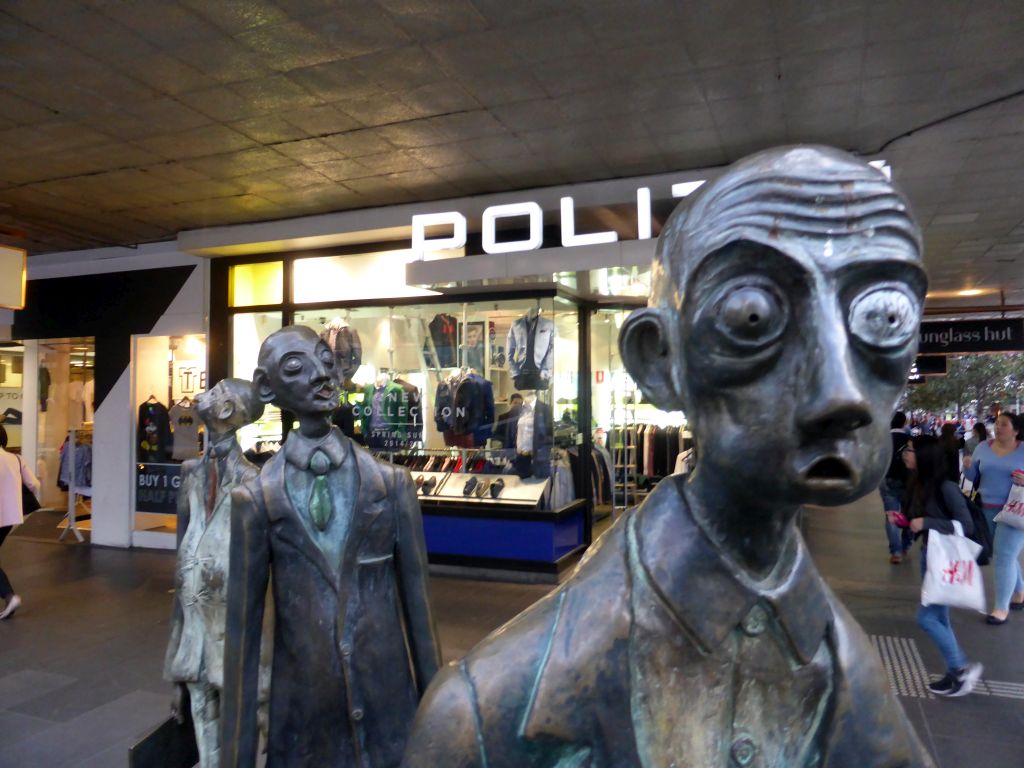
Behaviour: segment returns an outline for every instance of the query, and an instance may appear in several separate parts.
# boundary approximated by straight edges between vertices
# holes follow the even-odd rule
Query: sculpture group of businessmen
[[[219,474],[220,484],[186,480],[182,572],[205,568],[202,545],[185,545],[216,531],[221,614],[189,610],[202,587],[182,588],[168,668],[192,695],[204,766],[254,766],[258,755],[261,664],[268,585],[273,595],[273,649],[269,669],[268,766],[386,768],[619,768],[657,766],[933,766],[892,693],[878,658],[863,632],[819,577],[793,520],[802,503],[847,503],[875,488],[888,462],[888,422],[914,356],[925,288],[920,235],[904,199],[882,172],[845,153],[821,147],[791,147],[761,152],[737,163],[676,210],[658,239],[649,306],[630,315],[619,334],[623,360],[647,399],[664,410],[685,410],[700,451],[697,467],[687,478],[669,477],[598,540],[566,583],[440,672],[437,636],[430,613],[425,545],[414,485],[406,471],[378,461],[330,425],[339,387],[333,353],[312,330],[288,326],[264,341],[244,409],[250,415],[272,402],[296,415],[299,425],[263,469]],[[181,651],[192,621],[218,623],[223,655],[205,642]],[[188,472],[209,474],[206,457]]]

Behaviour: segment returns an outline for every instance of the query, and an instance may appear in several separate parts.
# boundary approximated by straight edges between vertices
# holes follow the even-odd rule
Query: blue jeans
[[[913,537],[909,529],[896,526],[885,517],[885,528],[889,544],[890,555],[901,555],[912,547]],[[902,510],[901,502],[904,492],[904,487],[902,483],[883,478],[879,489],[883,504],[884,512],[894,512]]]
[[[1024,548],[1024,531],[1001,523],[996,525],[995,538],[993,543],[995,596],[994,609],[1007,612],[1013,593],[1024,593],[1024,580],[1019,558],[1021,552]]]
[[[917,618],[918,625],[933,641],[944,658],[948,672],[957,672],[965,667],[967,663],[967,658],[958,644],[950,623],[950,615],[948,606],[931,605],[919,607]],[[927,547],[921,547],[921,572],[923,577],[927,569]]]

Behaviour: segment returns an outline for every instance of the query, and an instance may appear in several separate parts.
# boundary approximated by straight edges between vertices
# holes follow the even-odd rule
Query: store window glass
[[[229,268],[229,293],[228,302],[230,307],[240,307],[279,304],[283,301],[283,261],[235,265]]]
[[[342,430],[386,459],[408,465],[423,483],[434,479],[433,495],[448,494],[457,499],[486,487],[489,501],[515,500],[557,510],[575,500],[570,451],[578,450],[578,308],[568,300],[549,297],[465,303],[303,310],[295,311],[295,322],[317,330],[334,350],[346,382],[335,420]]]
[[[136,410],[134,452],[136,467],[135,500],[135,529],[141,531],[175,532],[176,524],[176,505],[182,462],[201,456],[204,449],[203,427],[195,408],[195,396],[207,389],[206,369],[207,355],[206,338],[202,335],[182,336],[137,336],[133,338],[133,388]]]
[[[36,469],[42,488],[41,505],[63,509],[70,503],[74,505],[77,517],[88,517],[91,513],[92,481],[92,425],[94,414],[94,368],[95,344],[92,338],[56,339],[33,342],[37,350],[36,385],[24,397],[35,395],[38,399],[25,405],[36,409]]]
[[[419,256],[410,250],[397,250],[363,254],[343,255],[295,259],[293,270],[294,302],[299,303],[316,303],[334,301],[367,301],[380,298],[394,298],[437,295],[435,291],[406,286],[405,278],[405,265]]]
[[[591,355],[593,371],[592,392],[592,414],[594,421],[593,443],[606,453],[612,476],[610,509],[619,510],[641,501],[659,481],[670,475],[686,471],[693,447],[684,414],[680,411],[666,412],[645,401],[641,392],[625,369],[618,347],[619,330],[630,309],[614,309],[597,311],[591,321]]]
[[[231,376],[250,380],[256,367],[259,349],[265,339],[283,326],[283,315],[280,311],[268,312],[236,313],[232,318],[232,353]],[[242,428],[238,433],[238,441],[243,451],[249,452],[250,458],[258,460],[265,457],[268,452],[280,445],[283,433],[280,409],[275,406],[267,406],[261,419]]]

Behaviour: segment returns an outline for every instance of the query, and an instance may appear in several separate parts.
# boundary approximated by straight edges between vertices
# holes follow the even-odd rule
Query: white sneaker
[[[8,601],[4,609],[0,614],[0,620],[6,619],[14,614],[17,609],[21,606],[21,600],[19,596],[15,594]]]
[[[967,695],[973,691],[977,684],[983,671],[983,667],[981,663],[977,662],[970,662],[964,668],[958,676],[959,687],[948,696],[953,697],[958,697]]]

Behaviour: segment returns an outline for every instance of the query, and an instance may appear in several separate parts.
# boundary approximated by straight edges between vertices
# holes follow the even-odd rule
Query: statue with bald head
[[[429,603],[426,549],[416,490],[407,470],[379,461],[332,426],[331,417],[339,402],[339,378],[334,352],[309,328],[292,326],[272,334],[262,343],[253,380],[259,400],[293,413],[299,426],[289,433],[280,452],[265,464],[256,480],[232,491],[231,550],[225,644],[221,766],[251,768],[257,761],[257,699],[261,629],[268,582],[272,586],[275,631],[270,671],[268,766],[388,768],[398,766],[420,697],[439,666],[439,649]]]
[[[802,505],[848,503],[876,488],[889,462],[889,419],[915,355],[925,284],[919,232],[904,197],[882,172],[846,153],[823,147],[790,147],[766,151],[741,160],[679,207],[668,220],[657,245],[649,306],[632,314],[621,328],[620,347],[627,369],[648,400],[666,410],[684,410],[699,449],[693,473],[665,478],[639,507],[630,510],[594,545],[566,584],[484,640],[434,681],[421,706],[404,762],[409,768],[476,767],[786,766],[790,768],[934,765],[892,694],[883,668],[867,637],[817,573],[794,519]]]

